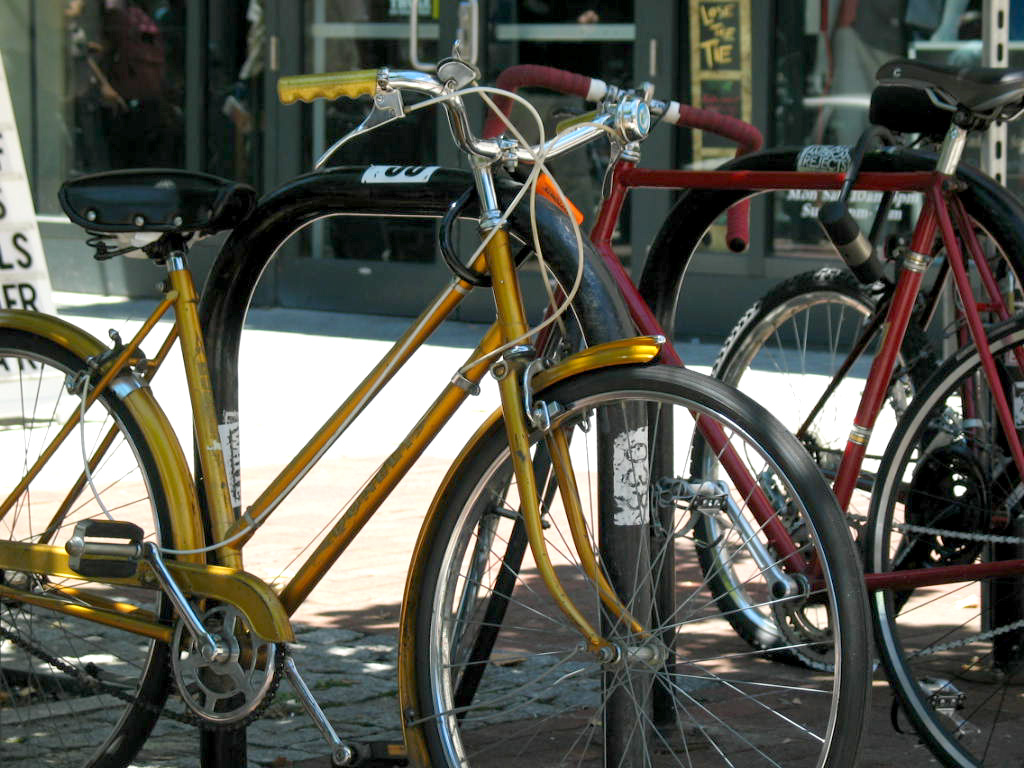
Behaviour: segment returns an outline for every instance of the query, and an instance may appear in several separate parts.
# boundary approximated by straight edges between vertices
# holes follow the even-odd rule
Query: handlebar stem
[[[480,217],[479,224],[481,232],[487,232],[500,225],[501,211],[490,163],[482,158],[473,157],[472,171],[477,192],[480,203]]]

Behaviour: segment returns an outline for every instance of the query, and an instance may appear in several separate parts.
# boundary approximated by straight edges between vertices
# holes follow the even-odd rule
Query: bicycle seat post
[[[946,176],[954,176],[964,151],[968,135],[968,129],[957,124],[958,120],[955,116],[945,135],[936,167],[936,171]]]
[[[169,236],[166,263],[169,279],[164,290],[170,298],[173,294],[175,313],[194,418],[194,426],[198,457],[204,491],[211,518],[213,541],[220,541],[225,538],[233,519],[228,480],[217,426],[215,404],[198,311],[198,296],[187,260],[188,243],[182,236]],[[218,552],[217,563],[230,567],[241,568],[241,554],[237,549],[222,547]]]

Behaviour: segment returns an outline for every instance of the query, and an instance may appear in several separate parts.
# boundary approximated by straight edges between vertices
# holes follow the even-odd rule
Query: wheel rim
[[[1017,726],[1023,714],[1020,704],[1021,660],[1015,649],[1023,636],[1020,597],[1024,589],[1020,575],[1001,580],[969,581],[919,588],[909,592],[875,592],[871,600],[882,659],[901,699],[901,711],[939,758],[951,765],[1000,765],[1021,759]],[[970,381],[983,392],[975,355],[949,367],[908,416],[908,426],[889,452],[894,465],[876,494],[868,552],[870,569],[879,571],[1021,558],[1024,546],[1000,539],[1022,539],[1019,503],[1014,506],[1009,527],[991,518],[990,513],[1003,507],[1006,456],[1001,446],[988,437],[996,422],[990,409],[973,407],[970,417],[976,426],[963,429],[966,402],[980,403],[964,385]],[[1009,347],[1021,345],[1022,335],[1018,330],[992,345],[998,361],[1009,358]],[[1019,478],[1009,484],[1019,488]]]

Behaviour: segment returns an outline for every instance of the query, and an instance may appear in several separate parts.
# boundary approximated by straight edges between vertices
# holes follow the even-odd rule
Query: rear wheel
[[[869,572],[887,573],[954,566],[972,566],[1024,559],[1024,485],[1011,457],[975,347],[971,346],[946,363],[914,401],[884,457],[885,474],[878,479],[867,530],[866,566]],[[937,757],[947,766],[1018,765],[1024,756],[1020,735],[1024,720],[1024,574],[1019,567],[995,578],[980,578],[966,567],[955,582],[876,592],[870,597],[879,654],[900,702],[898,717],[909,721]],[[1024,331],[1009,326],[991,340],[1003,389],[1012,405],[1024,385]]]
[[[442,512],[429,547],[413,576],[422,584],[415,629],[418,706],[414,719],[423,729],[433,765],[573,764],[578,765],[854,765],[863,720],[868,671],[858,562],[836,506],[821,477],[793,439],[758,406],[716,382],[688,371],[655,367],[605,370],[576,377],[538,395],[562,408],[553,425],[570,440],[571,459],[584,508],[586,534],[620,600],[649,631],[633,633],[621,616],[601,604],[596,587],[581,565],[568,516],[556,492],[545,450],[534,451],[546,537],[556,573],[576,604],[614,647],[602,658],[584,649],[581,636],[551,600],[527,545],[503,425],[499,422],[481,438],[447,483],[440,500]],[[827,612],[826,633],[793,641],[827,647],[836,660],[835,668],[814,671],[773,664],[738,640],[721,612],[691,549],[693,521],[730,505],[743,510],[751,503],[722,470],[707,478],[693,474],[690,444],[696,420],[721,427],[749,475],[764,478],[786,503],[787,524],[799,525],[798,560],[821,566],[821,577],[801,578],[770,551],[762,528],[749,541],[778,582],[778,596],[765,591],[764,600],[780,611]]]
[[[118,606],[124,612],[170,619],[171,611],[159,591],[113,587],[81,578],[60,578],[0,566],[0,752],[4,766],[122,766],[132,759],[150,734],[168,695],[170,667],[168,645],[35,605],[17,596],[19,592],[68,604]],[[147,538],[166,546],[172,543],[167,507],[154,459],[140,427],[115,393],[108,389],[87,409],[83,423],[70,434],[37,477],[20,493],[0,520],[0,536],[5,541],[63,546],[80,521],[107,519],[103,506],[115,519],[140,525]],[[80,389],[70,383],[90,369],[86,362],[52,341],[29,333],[0,328],[0,449],[4,458],[0,495],[6,498],[72,414],[81,411]],[[90,485],[83,473],[83,455],[97,456]],[[129,386],[127,376],[110,387]]]

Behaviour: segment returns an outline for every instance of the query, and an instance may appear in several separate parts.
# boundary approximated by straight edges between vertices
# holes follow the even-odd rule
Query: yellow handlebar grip
[[[318,98],[335,99],[341,97],[356,98],[363,95],[372,95],[376,89],[378,70],[368,69],[355,71],[289,76],[279,78],[277,87],[280,101],[285,104],[291,104],[298,100],[310,102]]]

